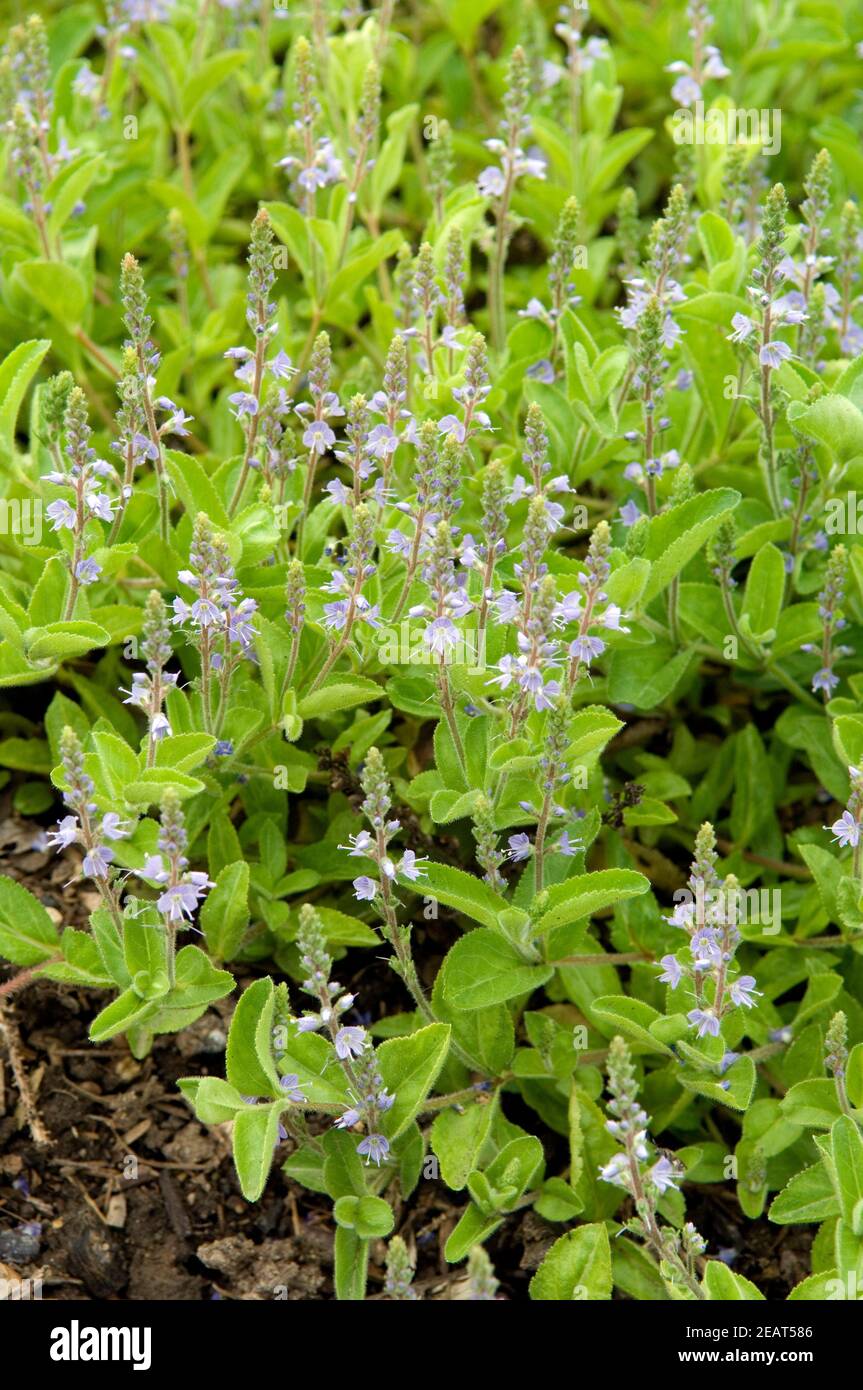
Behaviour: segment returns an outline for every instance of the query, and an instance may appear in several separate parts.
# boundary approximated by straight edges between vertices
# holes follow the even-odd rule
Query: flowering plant
[[[47,12],[9,30],[0,61],[5,180],[0,298],[0,775],[10,808],[69,870],[62,923],[12,868],[0,880],[1,1017],[11,1029],[18,992],[47,978],[92,1000],[90,1040],[143,1058],[217,1006],[230,1019],[225,1061],[178,1084],[203,1126],[229,1125],[239,1191],[255,1203],[268,1185],[332,1202],[334,1296],[364,1299],[372,1271],[390,1299],[422,1297],[423,1271],[412,1219],[425,1184],[437,1183],[457,1209],[441,1249],[473,1298],[717,1300],[849,1298],[863,1260],[863,668],[857,667],[863,598],[856,487],[863,488],[858,117],[847,68],[857,20],[791,0],[736,23],[698,1],[654,7],[564,4],[558,13],[485,3],[392,6],[304,16],[270,5],[116,0],[96,27],[91,5]],[[719,1238],[718,1192],[746,1222],[819,1226],[793,1281],[762,1275],[741,1224],[735,1245]],[[731,92],[795,112],[806,139],[677,139],[683,129],[729,130]],[[528,1208],[543,1225],[544,1251],[529,1285],[497,1264]],[[802,29],[824,60],[806,68]]]

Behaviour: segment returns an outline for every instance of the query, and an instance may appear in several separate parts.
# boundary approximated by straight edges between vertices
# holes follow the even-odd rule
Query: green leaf
[[[460,869],[430,861],[426,866],[417,886],[404,879],[405,886],[420,887],[425,896],[451,907],[487,927],[496,927],[500,919],[500,914],[506,910],[508,905],[505,899],[481,879]]]
[[[790,1088],[781,1101],[780,1106],[783,1116],[792,1123],[801,1127],[829,1129],[840,1114],[841,1110],[834,1081],[824,1078],[811,1078],[799,1082]]]
[[[490,1103],[469,1102],[463,1109],[449,1108],[440,1112],[435,1118],[431,1132],[431,1146],[440,1163],[440,1171],[444,1182],[453,1190],[463,1190],[472,1170],[478,1166],[481,1152],[488,1138],[491,1126],[497,1112],[497,1097]]]
[[[648,524],[646,544],[642,555],[653,564],[644,595],[646,603],[663,590],[667,585],[705,545],[727,514],[737,506],[741,495],[731,488],[720,488],[701,493],[687,501],[651,519]]]
[[[834,1123],[830,1131],[833,1169],[836,1189],[843,1219],[856,1236],[863,1234],[863,1141],[858,1126],[850,1116],[843,1114]]]
[[[89,298],[87,287],[80,273],[70,265],[61,262],[36,259],[17,263],[11,278],[42,308],[60,323],[67,327],[75,326],[80,322]]]
[[[839,757],[850,766],[856,766],[863,755],[863,717],[857,714],[847,715],[839,714],[833,722],[833,742]]]
[[[787,414],[795,429],[809,435],[826,446],[837,463],[845,464],[863,455],[863,413],[845,396],[833,393],[822,396],[812,404],[805,408],[799,403],[791,403]]]
[[[536,923],[536,934],[543,934],[552,929],[586,918],[615,904],[646,892],[650,886],[649,880],[641,874],[627,869],[608,869],[571,877],[547,890],[548,907]]]
[[[857,1301],[857,1295],[849,1293],[846,1281],[841,1278],[836,1268],[830,1268],[805,1279],[788,1294],[788,1301],[829,1301],[842,1300],[852,1297]]]
[[[688,675],[698,656],[686,648],[675,653],[670,644],[659,640],[647,647],[635,649],[619,647],[612,652],[609,665],[608,684],[609,698],[621,703],[630,703],[640,710],[650,710],[670,699],[676,688]]]
[[[51,622],[27,634],[27,655],[31,661],[72,659],[86,654],[95,648],[107,646],[110,641],[110,634],[98,624],[87,621]]]
[[[124,800],[128,786],[140,777],[141,770],[139,759],[126,742],[117,734],[105,731],[93,731],[92,742],[99,761],[99,773],[98,782],[103,785],[112,800]]]
[[[466,1011],[452,1009],[443,995],[444,973],[441,969],[437,976],[432,995],[434,1014],[441,1021],[450,1023],[453,1029],[453,1041],[458,1043],[462,1050],[478,1063],[481,1070],[488,1076],[499,1076],[509,1067],[515,1048],[514,1026],[511,1014],[505,1003],[482,1009]]]
[[[454,1263],[464,1259],[475,1245],[483,1243],[503,1222],[503,1215],[486,1216],[475,1203],[470,1202],[448,1239],[445,1248],[445,1257],[448,1262]]]
[[[771,1204],[768,1214],[771,1221],[781,1225],[824,1221],[840,1214],[840,1205],[825,1163],[821,1161],[793,1176]]]
[[[824,847],[810,844],[801,844],[799,848],[802,858],[813,874],[821,903],[831,922],[838,923],[838,889],[843,876],[842,866],[833,854]]]
[[[198,1119],[204,1124],[217,1124],[232,1120],[237,1111],[245,1108],[248,1103],[239,1092],[226,1081],[217,1077],[204,1076],[192,1078],[182,1078],[177,1083],[182,1093],[192,1105]]]
[[[95,1043],[105,1041],[145,1022],[156,1014],[159,1008],[159,1001],[143,999],[130,987],[121,993],[115,1000],[99,1013],[90,1026],[89,1035],[90,1040]]]
[[[719,1260],[708,1260],[704,1270],[703,1286],[710,1301],[764,1301],[764,1297],[753,1283],[744,1277],[733,1272],[726,1264]]]
[[[782,552],[771,543],[767,543],[758,551],[753,560],[747,578],[741,614],[749,619],[749,629],[755,638],[770,641],[770,637],[776,630],[783,603],[786,578]]]
[[[487,1208],[485,1214],[510,1211],[525,1191],[535,1182],[540,1180],[544,1166],[544,1154],[541,1142],[533,1135],[524,1135],[513,1139],[504,1145],[484,1171],[474,1171],[467,1182],[473,1198],[479,1197],[481,1203]],[[447,1259],[453,1258],[447,1250]]]
[[[77,206],[84,198],[105,160],[105,155],[98,154],[93,156],[82,156],[61,170],[48,189],[47,200],[52,205],[47,221],[49,236],[56,239]]]
[[[763,795],[764,787],[770,785],[771,771],[764,744],[755,725],[749,722],[734,738],[735,770],[735,783],[730,822],[735,843],[744,848],[751,844],[765,825],[765,813],[769,816],[771,812],[771,802]]]
[[[8,738],[0,742],[0,766],[23,772],[49,774],[52,767],[52,759],[48,744],[40,739]]]
[[[755,1066],[750,1057],[744,1055],[737,1060],[721,1079],[710,1075],[685,1068],[676,1073],[676,1079],[684,1089],[709,1097],[716,1103],[743,1111],[747,1109],[754,1090],[756,1079]]]
[[[223,997],[234,988],[234,979],[230,973],[216,968],[203,950],[193,945],[187,945],[178,952],[175,963],[176,973],[176,985],[165,1002],[174,1008],[198,1008]]]
[[[123,937],[125,965],[131,979],[133,991],[143,999],[153,999],[166,995],[170,989],[167,971],[167,944],[165,931],[161,924],[149,923],[145,920],[139,921],[127,916],[124,926]]]
[[[337,1226],[335,1234],[334,1249],[334,1282],[337,1301],[362,1301],[365,1297],[368,1265],[369,1243],[358,1235],[356,1231],[342,1226]]]
[[[156,743],[155,767],[160,768],[168,768],[183,772],[187,772],[202,764],[217,742],[213,736],[201,733],[187,733],[165,737]]]
[[[443,991],[445,1000],[455,1009],[481,1009],[533,991],[548,982],[554,972],[552,966],[527,964],[512,944],[498,932],[487,928],[481,928],[471,932],[452,947],[444,963]]]
[[[249,922],[250,913],[248,900],[250,876],[249,864],[240,861],[225,866],[219,874],[201,909],[200,922],[209,950],[217,960],[231,960],[236,955]]]
[[[154,767],[139,772],[136,780],[128,784],[125,789],[125,800],[131,804],[145,806],[159,804],[167,787],[173,789],[181,800],[196,795],[204,790],[204,784],[199,780],[179,771]]]
[[[13,455],[16,423],[22,401],[33,378],[51,345],[50,340],[34,339],[19,344],[5,358],[0,369],[0,457],[8,459]]]
[[[380,936],[373,928],[357,919],[335,909],[318,906],[317,911],[329,948],[338,947],[357,946],[366,947],[380,945]],[[296,923],[291,927],[291,939],[295,939]]]
[[[297,712],[304,720],[323,716],[382,699],[385,695],[384,688],[368,678],[356,676],[339,675],[328,679],[318,690],[303,697],[298,703]]]
[[[199,512],[204,512],[215,526],[227,529],[229,522],[227,511],[212,482],[200,462],[191,455],[170,450],[165,450],[166,469],[174,488],[187,513],[193,517]]]
[[[601,996],[593,1001],[591,1012],[600,1022],[607,1037],[618,1031],[639,1042],[650,1051],[672,1056],[673,1052],[650,1031],[653,1026],[662,1020],[662,1016],[654,1009],[643,1001],[623,995]]]
[[[863,1043],[857,1043],[851,1050],[848,1060],[845,1079],[847,1095],[852,1106],[858,1109],[863,1109]]]
[[[226,1072],[228,1081],[243,1095],[276,1097],[283,1094],[279,1084],[279,1076],[272,1057],[272,1036],[274,1001],[273,981],[267,976],[254,982],[241,995],[231,1022],[226,1053]]]
[[[44,907],[31,893],[15,880],[3,875],[0,879],[0,955],[13,964],[25,967],[33,966],[59,954],[60,938],[58,931]]]
[[[554,1243],[530,1283],[529,1296],[534,1301],[605,1301],[611,1299],[612,1285],[611,1251],[606,1226],[601,1222],[581,1226],[566,1233]]]
[[[392,1230],[394,1225],[394,1213],[389,1203],[379,1197],[369,1196],[345,1195],[336,1200],[333,1213],[338,1226],[354,1231],[362,1239],[374,1239],[386,1237]]]
[[[404,240],[403,233],[393,228],[356,250],[338,273],[334,277],[328,289],[325,313],[333,310],[340,300],[351,294],[385,260],[394,255]]]
[[[244,51],[230,51],[217,54],[205,60],[199,69],[184,83],[181,95],[181,112],[185,124],[189,125],[199,107],[209,97],[231,76],[246,64],[249,55]]]
[[[446,1058],[450,1037],[450,1025],[443,1023],[433,1023],[405,1037],[394,1038],[381,1044],[376,1051],[376,1058],[387,1090],[396,1097],[393,1105],[383,1118],[382,1127],[387,1138],[393,1140],[405,1130],[416,1115],[429,1093]]]
[[[218,810],[213,814],[209,827],[207,843],[207,855],[210,874],[215,879],[226,865],[242,860],[243,852],[236,830],[227,813]]]
[[[332,1128],[325,1135],[322,1142],[326,1154],[323,1173],[326,1191],[334,1199],[349,1195],[362,1196],[366,1192],[365,1167],[357,1151],[357,1140],[355,1136]]]
[[[125,956],[122,938],[119,929],[108,908],[98,908],[91,914],[90,923],[94,941],[107,974],[121,989],[125,989],[132,983],[125,962]]]
[[[277,1144],[281,1111],[284,1107],[283,1102],[275,1102],[271,1104],[249,1106],[235,1113],[232,1139],[233,1155],[242,1193],[247,1201],[257,1201],[263,1192],[272,1163],[274,1150]]]
[[[373,211],[379,215],[387,196],[397,185],[403,166],[409,133],[419,110],[418,104],[410,104],[391,113],[386,120],[387,137],[383,140],[368,178],[369,188],[369,202]]]

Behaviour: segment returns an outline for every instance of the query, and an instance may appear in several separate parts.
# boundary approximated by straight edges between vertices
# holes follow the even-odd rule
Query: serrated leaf
[[[59,954],[60,936],[46,909],[24,886],[3,874],[0,878],[0,955],[14,964],[25,967],[36,965]]]
[[[536,1301],[605,1301],[611,1299],[612,1285],[611,1251],[606,1226],[601,1222],[578,1226],[559,1238],[547,1253],[529,1286],[529,1297]]]

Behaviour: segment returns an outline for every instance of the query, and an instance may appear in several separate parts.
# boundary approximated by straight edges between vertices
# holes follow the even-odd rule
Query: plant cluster
[[[405,1215],[421,1183],[438,1182],[462,1205],[445,1249],[452,1265],[467,1262],[466,1297],[500,1296],[495,1236],[531,1208],[554,1229],[530,1288],[534,1299],[754,1300],[765,1296],[743,1267],[747,1222],[814,1227],[809,1274],[787,1296],[797,1300],[856,1298],[863,1283],[863,308],[857,51],[863,23],[852,5],[383,3],[374,8],[116,0],[50,9],[10,29],[0,56],[0,774],[18,812],[99,906],[58,928],[37,896],[0,877],[0,956],[18,970],[0,984],[0,1009],[43,978],[103,995],[89,1037],[124,1041],[136,1058],[232,996],[224,1074],[195,1075],[179,1083],[203,1125],[230,1123],[239,1186],[248,1202],[286,1179],[332,1200],[339,1300],[365,1298],[371,1257],[388,1299],[423,1295]],[[722,1250],[704,1223],[710,1191],[734,1192],[744,1248]]]

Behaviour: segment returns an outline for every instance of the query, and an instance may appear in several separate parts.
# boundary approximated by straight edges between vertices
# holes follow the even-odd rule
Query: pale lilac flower
[[[424,641],[431,651],[438,655],[444,655],[458,644],[458,632],[452,620],[446,617],[437,617],[426,628],[424,634]]]
[[[683,976],[683,968],[673,954],[667,954],[661,958],[661,964],[664,968],[662,973],[658,976],[659,981],[666,983],[673,989],[677,988]]]
[[[843,848],[850,846],[856,849],[859,844],[861,829],[860,824],[855,818],[850,811],[846,809],[839,818],[830,826],[822,827],[831,831],[835,841]]]
[[[353,880],[353,885],[355,892],[355,897],[360,901],[369,901],[373,900],[377,892],[377,885],[375,881],[368,876],[363,875]]]
[[[357,1146],[357,1152],[367,1157],[367,1164],[373,1162],[379,1166],[381,1162],[389,1153],[389,1142],[385,1137],[379,1134],[369,1134]]]
[[[131,827],[129,822],[123,822],[118,814],[110,811],[103,816],[101,826],[101,832],[108,840],[121,840],[126,838]]]
[[[710,969],[721,964],[722,954],[718,935],[715,929],[710,927],[703,927],[694,933],[690,943],[692,954],[694,958],[696,969],[701,970]]]
[[[697,81],[688,73],[678,77],[671,90],[672,99],[681,107],[689,108],[701,99],[701,88]],[[677,64],[667,65],[667,69],[675,69]]]
[[[305,446],[319,455],[323,455],[335,442],[336,435],[325,420],[313,420],[303,434],[302,441]]]
[[[477,181],[477,187],[481,196],[491,198],[498,198],[503,194],[506,184],[504,172],[496,166],[488,166],[481,171]]]
[[[290,376],[295,374],[297,370],[293,365],[291,359],[283,350],[280,350],[270,361],[267,365],[272,375],[278,379],[289,379]]]
[[[338,849],[346,851],[351,857],[364,857],[370,854],[374,846],[374,842],[370,832],[363,830],[357,834],[348,836],[349,844],[345,845],[338,845]]]
[[[165,882],[169,877],[161,854],[147,856],[141,869],[136,871],[137,876],[157,882]]]
[[[398,867],[398,873],[412,881],[416,881],[420,877],[424,875],[425,871],[419,867],[422,862],[427,862],[423,859],[418,860],[414,851],[409,849],[404,851],[402,858]]]
[[[101,566],[91,557],[86,559],[79,561],[75,568],[75,573],[78,580],[82,585],[88,585],[97,581],[101,573]]]
[[[236,409],[232,412],[238,420],[245,416],[255,416],[258,412],[258,402],[255,394],[244,392],[234,392],[227,398]]]
[[[364,1050],[367,1036],[365,1029],[358,1026],[345,1026],[340,1028],[336,1034],[334,1044],[337,1055],[341,1060],[345,1060],[352,1056],[359,1057]]]
[[[789,345],[780,341],[772,341],[760,348],[759,357],[760,365],[775,369],[779,367],[793,355]]]
[[[86,496],[85,501],[93,516],[97,517],[101,520],[108,522],[113,520],[113,504],[106,494],[91,492]]]
[[[463,443],[465,440],[466,432],[464,423],[456,416],[451,413],[441,418],[438,424],[438,429],[441,434],[454,435],[458,442]]]
[[[650,1169],[648,1175],[652,1182],[662,1195],[669,1189],[677,1189],[676,1179],[678,1174],[674,1166],[667,1157],[662,1155]]]
[[[594,658],[602,654],[605,650],[605,643],[599,638],[588,636],[583,636],[574,640],[569,647],[569,652],[572,657],[576,658],[585,665],[589,665]]]
[[[748,975],[742,975],[730,985],[729,991],[732,1002],[738,1006],[753,1007],[755,1002],[755,996],[759,996],[762,992],[754,989],[756,981],[754,976]]]
[[[736,342],[742,342],[746,341],[754,330],[755,326],[754,321],[744,314],[737,312],[732,319],[732,324],[733,332],[727,336],[729,341]]]
[[[59,850],[65,849],[77,841],[79,829],[77,817],[73,815],[67,815],[60,820],[55,830],[46,833],[46,843],[52,848]]]
[[[76,512],[67,501],[58,499],[48,505],[46,509],[46,514],[52,522],[52,528],[55,532],[64,529],[74,530],[76,525]]]
[[[352,1128],[360,1122],[363,1116],[363,1112],[357,1108],[348,1108],[334,1123],[334,1128],[347,1129]]]
[[[607,1183],[628,1189],[629,1165],[626,1153],[616,1153],[600,1170],[600,1177]]]
[[[828,668],[823,668],[816,672],[812,679],[811,687],[814,692],[823,691],[829,695],[840,683],[839,677],[832,671]]]
[[[101,845],[96,845],[85,855],[82,866],[84,875],[89,877],[100,878],[107,876],[109,866],[113,858],[113,851]]]
[[[287,1098],[295,1102],[303,1102],[306,1098],[304,1094],[299,1088],[299,1079],[297,1074],[285,1074],[280,1077],[279,1085],[281,1089],[287,1093]]]
[[[206,884],[212,887],[204,874],[189,874],[186,879],[166,889],[157,901],[158,910],[166,915],[169,921],[181,921],[185,915],[191,920],[200,900],[204,895],[204,884],[199,884],[195,880],[204,879]]]
[[[699,1038],[706,1035],[719,1036],[720,1028],[720,1021],[718,1017],[713,1011],[696,1008],[690,1011],[686,1016],[692,1026],[697,1027]]]

